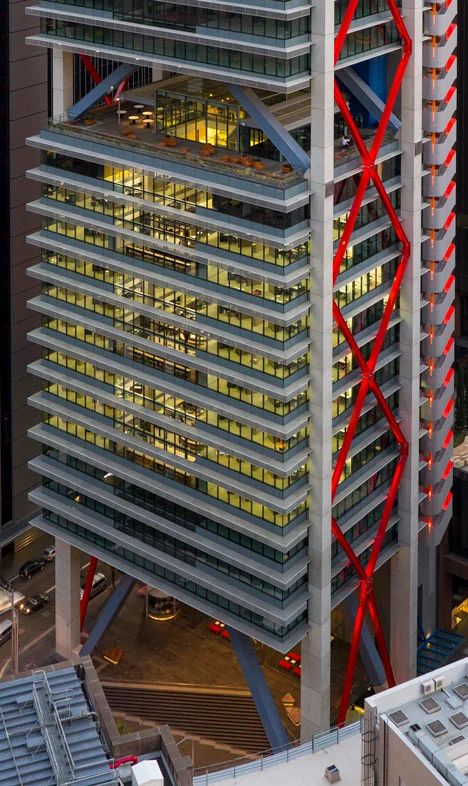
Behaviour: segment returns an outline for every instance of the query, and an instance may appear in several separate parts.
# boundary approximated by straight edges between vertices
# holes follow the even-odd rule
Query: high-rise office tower
[[[26,46],[25,36],[39,32],[38,20],[24,16],[24,3],[6,0],[0,6],[0,161],[0,228],[1,250],[0,326],[0,548],[2,553],[24,543],[30,536],[29,520],[33,507],[28,500],[28,492],[35,484],[35,477],[27,465],[34,452],[26,431],[37,417],[27,406],[27,396],[40,386],[27,372],[27,363],[40,353],[27,342],[27,334],[39,319],[27,309],[26,300],[38,291],[38,284],[27,277],[27,268],[41,256],[37,249],[26,243],[26,234],[41,224],[38,218],[26,212],[26,203],[40,194],[39,186],[26,179],[25,169],[39,162],[38,152],[26,146],[25,137],[39,130],[47,120],[47,57],[46,52]]]
[[[465,140],[468,132],[468,78],[467,74],[468,62],[468,15],[466,5],[460,4],[457,16],[457,23],[459,34],[459,40],[457,46],[458,69],[457,88],[461,98],[457,116],[457,121],[459,142],[457,152],[458,163],[457,194],[456,278],[457,300],[457,357],[462,358],[466,357],[468,350],[468,178],[466,174],[468,166],[468,144]]]
[[[457,112],[457,217],[455,283],[456,289],[455,362],[454,368],[455,386],[455,429],[459,443],[465,439],[468,428],[468,261],[468,30],[468,11],[466,4],[460,3],[457,13],[457,90],[459,98]],[[468,476],[463,460],[455,462],[453,490],[454,500],[452,520],[439,549],[439,573],[438,590],[439,622],[447,627],[454,623],[467,598],[468,538],[465,507],[468,496]],[[460,453],[465,449],[462,443]]]
[[[43,380],[43,390],[31,399],[43,420],[30,431],[43,453],[31,463],[44,480],[31,497],[43,510],[34,523],[61,539],[57,560],[58,646],[65,651],[77,643],[77,546],[282,652],[301,642],[302,734],[329,723],[331,627],[344,614],[354,622],[339,718],[344,718],[358,651],[385,683],[415,673],[418,614],[424,627],[434,624],[436,545],[450,517],[453,285],[456,1],[446,0],[426,6],[419,0],[318,0],[310,5],[298,0],[171,3],[142,0],[41,0],[27,12],[41,17],[41,34],[28,40],[51,50],[53,114],[49,127],[28,142],[44,156],[29,176],[43,184],[42,196],[29,209],[43,217],[43,228],[30,238],[42,251],[42,261],[30,271],[44,286],[30,305],[42,315],[42,325],[30,335],[44,352],[30,372]],[[95,83],[86,93],[82,88],[84,70]]]

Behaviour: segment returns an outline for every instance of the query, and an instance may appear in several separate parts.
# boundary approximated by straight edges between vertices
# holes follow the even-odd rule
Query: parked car
[[[108,587],[109,583],[109,579],[102,573],[96,573],[93,579],[92,586],[90,594],[90,599],[94,598]],[[81,588],[80,595],[80,601],[83,597],[85,584],[83,584]]]
[[[12,633],[13,625],[11,620],[6,620],[0,623],[0,646],[10,640]]]
[[[279,660],[279,666],[285,670],[290,672],[299,678],[301,675],[301,655],[294,651],[289,651],[285,656]]]
[[[220,635],[229,641],[231,637],[228,630],[226,628],[226,624],[218,620],[213,620],[208,626],[209,630],[216,635]]]
[[[37,559],[28,561],[26,562],[20,567],[19,572],[20,577],[27,580],[31,579],[32,576],[39,572],[43,570],[46,564],[46,560],[42,557]]]
[[[48,562],[52,561],[55,559],[56,551],[55,545],[48,545],[50,546],[46,547],[43,553],[43,558]]]
[[[26,614],[33,614],[41,609],[45,606],[50,602],[50,597],[45,594],[39,594],[39,593],[25,599],[19,606],[20,611]]]

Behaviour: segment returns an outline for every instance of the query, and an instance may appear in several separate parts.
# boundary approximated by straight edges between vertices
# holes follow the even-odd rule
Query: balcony
[[[334,150],[335,179],[342,180],[344,176],[348,176],[358,170],[362,169],[362,160],[359,152],[350,134],[345,135],[350,140],[348,146],[343,146],[341,138],[335,138]],[[390,127],[384,134],[377,158],[378,161],[392,153],[399,154],[400,148],[399,133]],[[371,150],[377,131],[375,127],[364,128],[360,127],[359,132],[367,149]]]
[[[52,132],[56,130],[94,142],[107,144],[167,161],[184,165],[183,171],[189,173],[191,168],[195,167],[200,177],[199,169],[205,170],[209,180],[209,173],[220,175],[223,180],[243,180],[245,190],[251,190],[248,184],[256,184],[262,187],[270,187],[279,192],[278,196],[283,199],[307,189],[307,183],[302,174],[286,163],[239,153],[209,144],[167,136],[155,131],[153,127],[152,113],[146,115],[147,119],[129,104],[122,102],[119,116],[114,107],[97,109],[84,118],[74,122],[63,119],[51,121],[49,127]]]

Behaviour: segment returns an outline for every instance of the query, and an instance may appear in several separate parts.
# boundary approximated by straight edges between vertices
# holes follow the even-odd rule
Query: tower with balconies
[[[392,684],[415,673],[418,617],[426,628],[434,624],[435,548],[450,518],[453,286],[456,1],[436,2],[429,8],[414,0],[318,0],[310,5],[299,0],[155,3],[148,0],[40,0],[26,11],[41,18],[41,32],[28,42],[51,49],[51,123],[28,143],[42,151],[42,163],[27,174],[42,184],[42,196],[29,206],[44,221],[29,241],[42,250],[42,262],[30,269],[43,291],[29,303],[43,322],[29,337],[42,347],[42,358],[29,367],[44,385],[30,400],[42,419],[30,432],[43,452],[31,463],[43,482],[30,496],[42,510],[33,523],[57,537],[57,648],[67,655],[80,640],[75,595],[78,547],[191,606],[223,620],[244,646],[250,636],[284,653],[300,644],[302,733],[329,726],[331,639],[348,626],[348,660],[337,719],[344,721],[359,649],[373,684]]]

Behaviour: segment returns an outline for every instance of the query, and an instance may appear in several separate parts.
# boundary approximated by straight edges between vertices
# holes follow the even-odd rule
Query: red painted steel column
[[[99,84],[102,80],[102,78],[96,69],[90,57],[84,54],[80,54],[80,58],[84,65],[86,69],[92,78],[95,84]],[[112,100],[107,94],[104,99],[104,100],[107,105],[112,105]]]
[[[357,396],[352,408],[343,443],[340,449],[332,477],[332,503],[335,497],[343,470],[359,421],[362,408],[368,395],[372,394],[385,417],[399,447],[399,456],[367,564],[363,566],[334,517],[331,523],[333,534],[354,568],[360,580],[359,602],[353,632],[338,716],[338,725],[345,722],[365,615],[368,610],[389,686],[395,684],[390,658],[378,612],[373,587],[373,579],[398,490],[408,453],[408,444],[374,376],[375,371],[411,252],[410,244],[378,173],[376,162],[412,51],[412,44],[395,0],[388,0],[388,5],[402,40],[402,57],[396,71],[370,150],[366,147],[338,83],[335,78],[335,99],[352,136],[362,162],[362,169],[356,192],[333,262],[333,284],[337,280],[362,204],[365,193],[370,185],[374,186],[401,244],[401,256],[369,358],[365,359],[336,301],[333,305],[334,319],[348,344],[356,364],[361,371],[362,379]],[[335,65],[338,60],[359,0],[350,0],[335,42]]]
[[[89,600],[96,568],[97,562],[97,558],[91,557],[88,568],[86,581],[83,593],[83,596],[80,603],[80,631],[83,630]]]

